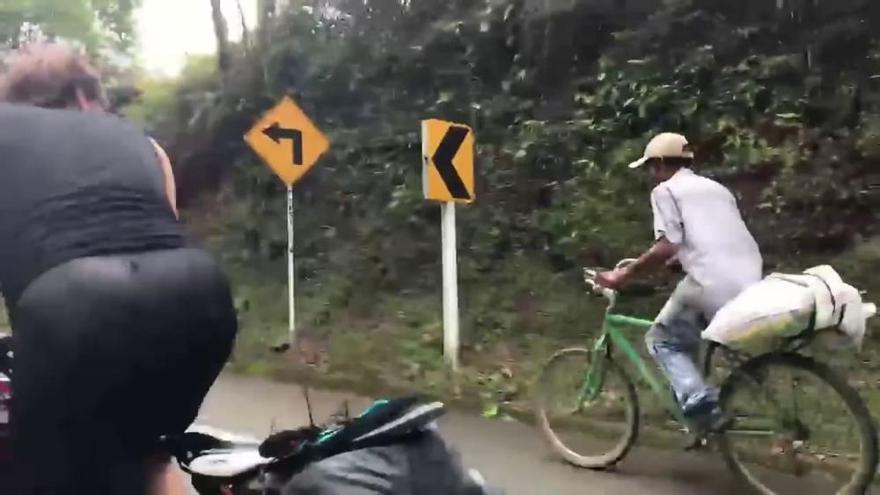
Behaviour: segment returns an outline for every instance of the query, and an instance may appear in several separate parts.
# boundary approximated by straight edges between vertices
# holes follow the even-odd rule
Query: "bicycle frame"
[[[659,376],[655,367],[648,363],[628,340],[624,333],[627,328],[649,329],[654,321],[613,313],[616,302],[616,293],[610,292],[605,294],[609,301],[600,335],[591,348],[592,355],[580,394],[578,403],[580,408],[587,401],[595,400],[604,387],[605,363],[613,358],[614,351],[619,351],[636,369],[640,378],[660,401],[679,424],[687,426],[688,422],[685,418],[680,406],[674,398],[669,387],[665,386],[668,382]],[[771,434],[753,427],[741,432],[737,429],[727,430],[756,435]]]
[[[601,390],[604,384],[604,363],[612,358],[612,351],[617,349],[635,367],[640,377],[679,423],[687,424],[681,409],[670,393],[670,389],[664,386],[665,380],[660,378],[654,368],[647,363],[624,335],[625,327],[648,329],[653,325],[653,321],[617,314],[611,312],[614,306],[614,299],[611,299],[603,324],[602,333],[592,346],[592,357],[580,395],[578,404],[582,404],[588,400],[594,400]]]

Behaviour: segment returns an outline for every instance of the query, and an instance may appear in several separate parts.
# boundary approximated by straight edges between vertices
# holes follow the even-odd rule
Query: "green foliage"
[[[141,94],[138,101],[124,109],[125,115],[141,124],[151,133],[157,136],[163,141],[183,141],[192,135],[202,135],[212,132],[209,121],[211,113],[217,103],[219,86],[216,62],[213,56],[190,56],[179,77],[175,80],[165,79],[143,79],[138,84]]]
[[[154,129],[176,124],[175,113],[178,102],[177,93],[178,82],[164,80],[143,80],[138,83],[141,94],[137,102],[125,108],[125,116],[148,129]],[[173,132],[177,129],[168,129]]]
[[[866,119],[863,124],[860,137],[858,144],[858,148],[865,158],[876,161],[880,161],[880,116],[874,115]]]
[[[105,48],[122,51],[127,51],[132,48],[134,40],[133,14],[140,5],[140,0],[0,0],[0,46],[7,45],[14,47],[43,36],[51,38],[58,37],[83,43],[93,53]]]

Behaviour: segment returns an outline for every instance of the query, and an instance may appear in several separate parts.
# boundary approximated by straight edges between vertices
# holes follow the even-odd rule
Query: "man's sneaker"
[[[717,403],[711,402],[705,402],[685,412],[685,417],[695,428],[699,432],[704,434],[715,433],[721,433],[730,427],[731,420],[723,412]]]
[[[686,417],[691,425],[692,431],[689,441],[684,445],[684,450],[689,451],[701,449],[707,446],[708,442],[707,438],[712,434],[719,434],[725,432],[732,425],[732,419],[725,415],[719,406],[715,405],[708,412],[701,415],[695,415],[691,414]]]

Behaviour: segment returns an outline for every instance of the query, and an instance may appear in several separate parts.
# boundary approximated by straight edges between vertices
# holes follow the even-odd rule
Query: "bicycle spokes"
[[[540,396],[538,407],[538,421],[543,433],[553,449],[569,462],[582,467],[601,467],[610,465],[623,457],[634,441],[637,430],[638,410],[635,388],[622,370],[611,361],[586,349],[566,349],[556,353],[543,369],[539,380]]]
[[[757,479],[757,471],[750,471],[745,466],[750,463],[779,470],[794,476],[816,475],[823,479],[854,479],[858,474],[865,438],[857,414],[853,412],[853,398],[840,394],[843,386],[819,368],[794,358],[790,363],[783,358],[776,362],[768,361],[766,365],[739,371],[733,390],[724,401],[724,406],[732,419],[732,425],[725,435],[730,457],[742,471]]]

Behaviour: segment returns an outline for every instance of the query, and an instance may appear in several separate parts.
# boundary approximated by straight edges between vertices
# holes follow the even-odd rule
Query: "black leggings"
[[[136,254],[83,258],[53,268],[31,283],[12,311],[14,356],[12,413],[14,472],[17,490],[21,495],[139,495],[145,490],[144,460],[153,454],[159,436],[181,433],[194,421],[206,393],[228,359],[238,326],[227,282],[209,255],[199,249],[177,249]]]

